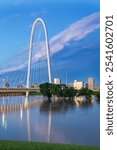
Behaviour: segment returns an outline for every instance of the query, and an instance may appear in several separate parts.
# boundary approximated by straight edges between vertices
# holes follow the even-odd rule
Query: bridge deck
[[[39,88],[36,89],[32,88],[34,89],[30,88],[19,88],[21,89],[15,88],[0,88],[0,93],[17,93],[30,92],[35,92],[39,91]]]

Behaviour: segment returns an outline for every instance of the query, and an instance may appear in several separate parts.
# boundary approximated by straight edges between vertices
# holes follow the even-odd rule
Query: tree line
[[[67,97],[72,98],[76,96],[86,96],[88,99],[91,98],[92,95],[95,95],[99,101],[100,97],[100,92],[98,91],[93,91],[87,88],[83,88],[79,90],[74,89],[73,87],[69,87],[63,84],[59,85],[55,84],[46,83],[42,84],[40,86],[40,94],[44,95],[42,96],[47,96],[49,100],[52,96],[63,97]]]

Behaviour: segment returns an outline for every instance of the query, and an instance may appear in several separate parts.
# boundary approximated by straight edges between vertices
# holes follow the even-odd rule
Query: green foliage
[[[61,86],[60,85],[52,84],[51,83],[50,87],[52,95],[57,96],[59,97],[61,94]]]
[[[93,91],[87,88],[81,88],[83,89],[79,90],[78,95],[81,96],[85,96],[83,95],[88,96],[89,96],[93,95]]]
[[[41,84],[40,87],[40,92],[43,96],[47,96],[49,100],[51,98],[52,94],[50,90],[50,84],[48,83],[43,83],[45,84]]]
[[[95,91],[94,94],[96,97],[99,102],[100,100],[100,91]]]
[[[95,95],[98,101],[99,99],[100,101],[100,91],[93,91],[87,88],[82,88],[82,89],[78,91],[78,96],[85,96],[90,99],[91,97],[91,95]]]
[[[24,85],[21,84],[17,85],[17,88],[23,88],[23,86]]]
[[[87,99],[91,99],[91,95],[93,95],[93,91],[87,88],[82,88],[82,89],[78,91],[78,96],[86,96]]]
[[[70,87],[70,88],[63,84],[61,85],[54,84],[44,83],[45,84],[41,84],[40,87],[40,93],[43,95],[48,97],[49,98],[53,95],[59,97],[74,97],[76,95],[77,91]]]
[[[73,89],[72,87],[68,88],[66,90],[66,96],[72,98],[76,95],[77,91],[78,90]]]
[[[4,85],[5,89],[6,88],[10,87],[9,83],[7,81]]]
[[[40,95],[40,92],[33,91],[35,92],[31,91],[33,92],[29,92],[29,95]]]

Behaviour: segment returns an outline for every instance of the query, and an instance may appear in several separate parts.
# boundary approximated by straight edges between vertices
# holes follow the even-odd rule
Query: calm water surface
[[[31,141],[47,142],[54,143],[64,143],[73,144],[88,145],[92,145],[99,146],[100,142],[100,104],[94,100],[94,102],[90,103],[86,102],[82,103],[75,102],[61,101],[54,101],[50,102],[44,101],[41,97],[37,96],[30,96],[29,101],[34,102],[32,101],[36,100],[39,102],[35,105],[31,106],[24,109],[7,111],[3,112],[0,112],[0,139],[5,140],[10,140]],[[0,97],[0,106],[16,104],[23,104],[25,100],[25,96],[20,96],[18,97]]]

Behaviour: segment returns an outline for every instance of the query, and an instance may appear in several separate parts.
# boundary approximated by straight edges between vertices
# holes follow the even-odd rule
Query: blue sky
[[[50,43],[50,48],[53,53],[52,58],[52,66],[53,76],[60,76],[63,82],[65,82],[65,75],[67,71],[68,77],[68,82],[73,82],[74,79],[81,80],[86,82],[88,77],[91,76],[95,78],[98,83],[100,80],[100,40],[99,19],[100,5],[99,0],[95,1],[89,0],[33,0],[6,0],[1,2],[0,3],[0,62],[0,70],[7,68],[7,63],[11,60],[15,60],[16,56],[21,52],[22,53],[24,49],[28,47],[29,43],[29,39],[31,30],[31,26],[36,18],[40,17],[44,19],[46,23],[48,31]]]

